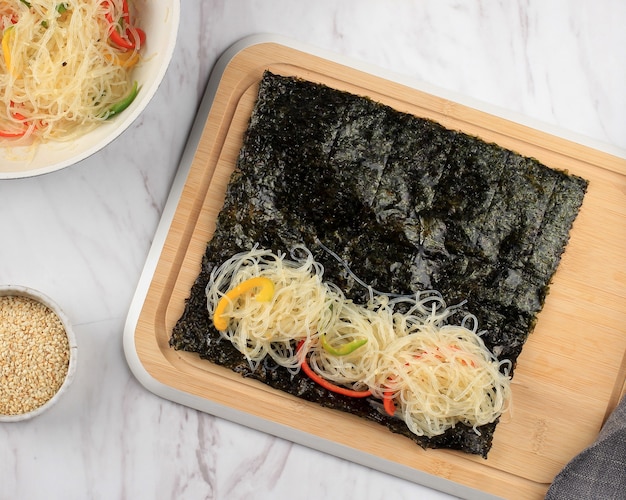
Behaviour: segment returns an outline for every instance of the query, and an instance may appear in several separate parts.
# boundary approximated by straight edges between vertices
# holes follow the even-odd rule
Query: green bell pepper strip
[[[312,380],[319,385],[332,392],[346,396],[358,398],[365,398],[371,396],[372,394],[371,390],[357,391],[338,386],[323,378],[314,371],[308,364],[305,353],[301,358],[301,363],[300,367],[305,374]],[[300,341],[297,346],[297,352],[299,352],[305,341]]]
[[[321,344],[325,351],[332,355],[337,356],[344,356],[349,354],[353,352],[360,347],[367,343],[367,339],[357,339],[345,344],[338,348],[331,346],[328,342],[324,333],[321,337]]]
[[[120,113],[130,106],[130,105],[134,100],[139,92],[140,88],[138,85],[137,81],[135,81],[131,90],[129,94],[121,100],[112,105],[105,113],[104,116],[107,120]]]

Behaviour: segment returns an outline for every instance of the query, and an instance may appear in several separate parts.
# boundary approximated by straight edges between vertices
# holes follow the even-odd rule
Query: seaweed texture
[[[339,285],[350,299],[365,302],[369,294],[318,242],[339,254],[354,274],[377,290],[401,294],[436,288],[450,305],[466,301],[460,314],[470,311],[477,317],[487,347],[500,359],[509,359],[513,366],[533,328],[586,191],[586,181],[480,139],[448,129],[435,122],[398,111],[369,99],[296,78],[279,76],[266,72],[261,82],[258,97],[216,227],[182,315],[171,334],[171,347],[198,353],[203,358],[307,400],[374,420],[428,448],[451,448],[487,457],[497,422],[481,427],[479,435],[462,423],[435,438],[413,436],[402,422],[385,416],[366,400],[357,400],[330,393],[301,374],[294,376],[275,366],[261,365],[253,373],[241,354],[226,341],[221,341],[207,314],[204,291],[211,270],[236,253],[256,245],[287,253],[295,244],[305,244],[325,267],[325,279]]]

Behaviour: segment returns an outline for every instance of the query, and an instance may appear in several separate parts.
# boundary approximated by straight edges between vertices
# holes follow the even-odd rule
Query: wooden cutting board
[[[274,42],[250,44],[235,53],[212,80],[214,95],[209,114],[198,130],[199,138],[178,190],[168,203],[170,215],[150,256],[155,261],[144,270],[145,293],[138,293],[135,300],[136,315],[126,326],[125,347],[131,367],[146,387],[163,397],[290,439],[398,476],[465,497],[496,496],[522,498],[542,498],[555,475],[573,456],[594,441],[603,423],[624,392],[626,373],[626,164],[625,160],[442,98],[335,61]],[[205,245],[210,238],[256,97],[258,84],[265,69],[279,74],[296,76],[369,97],[402,111],[425,117],[537,159],[553,168],[564,169],[590,180],[588,192],[535,329],[520,355],[513,383],[513,408],[498,426],[488,459],[445,450],[427,450],[379,425],[284,394],[187,353],[177,352],[167,346],[171,329],[180,316],[191,287],[198,274]]]

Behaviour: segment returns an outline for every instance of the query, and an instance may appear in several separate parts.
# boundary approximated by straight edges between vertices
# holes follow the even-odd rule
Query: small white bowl
[[[30,177],[56,171],[74,164],[92,155],[110,143],[129,127],[144,110],[156,92],[164,77],[175,47],[180,19],[180,0],[135,0],[134,5],[139,13],[140,26],[147,34],[144,59],[133,71],[133,78],[142,87],[137,97],[125,111],[113,119],[106,122],[74,141],[49,142],[32,147],[0,147],[0,179],[10,179]]]
[[[43,304],[55,313],[60,320],[67,336],[69,347],[69,362],[68,369],[63,382],[57,391],[47,402],[31,411],[26,413],[11,415],[0,414],[0,422],[15,422],[27,420],[37,416],[54,406],[67,390],[75,376],[77,361],[77,345],[74,333],[70,323],[67,317],[60,307],[50,298],[44,294],[36,290],[24,286],[14,285],[0,286],[0,297],[7,296],[19,296],[32,299]]]

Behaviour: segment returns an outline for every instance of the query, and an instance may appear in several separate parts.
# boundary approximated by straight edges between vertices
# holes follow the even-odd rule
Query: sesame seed
[[[18,296],[0,296],[0,415],[17,415],[27,413],[43,405],[53,397],[62,385],[67,374],[69,366],[70,348],[66,332],[60,318],[46,305],[28,297]]]

